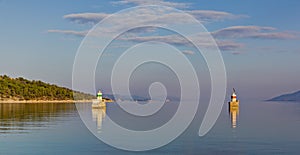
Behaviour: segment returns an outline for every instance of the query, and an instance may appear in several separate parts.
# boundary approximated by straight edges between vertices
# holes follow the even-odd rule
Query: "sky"
[[[40,80],[72,88],[72,69],[77,50],[88,31],[100,21],[112,14],[127,8],[152,4],[173,7],[190,14],[200,21],[211,34],[217,42],[222,54],[226,69],[228,91],[234,86],[237,90],[240,98],[248,99],[267,99],[285,93],[300,90],[300,61],[300,46],[299,42],[300,32],[300,21],[299,16],[300,4],[298,0],[283,1],[265,0],[248,0],[244,1],[230,0],[223,2],[212,0],[200,0],[174,1],[156,0],[152,1],[140,0],[118,0],[114,1],[84,0],[46,1],[30,0],[26,1],[16,0],[0,0],[0,44],[0,74],[6,74],[13,77],[21,76],[29,79]],[[113,64],[126,48],[147,41],[161,41],[169,44],[181,50],[184,55],[192,62],[200,79],[207,79],[199,82],[202,90],[209,90],[209,74],[203,58],[185,41],[172,32],[160,29],[150,28],[129,32],[119,37],[105,53],[105,58],[98,65],[96,80],[97,88],[104,89],[104,92],[110,93],[108,76],[102,74],[110,71]],[[133,89],[140,96],[139,92],[145,92],[149,85],[156,80],[166,83],[168,89],[174,95],[178,94],[178,86],[170,81],[176,82],[176,77],[168,68],[151,64],[143,66],[132,75],[136,80]],[[130,16],[116,22],[116,30],[118,25],[127,24],[137,24]],[[162,20],[171,23],[178,20],[185,20],[176,15],[171,16],[162,16]],[[145,21],[152,17],[145,13]],[[151,53],[151,49],[146,52]]]

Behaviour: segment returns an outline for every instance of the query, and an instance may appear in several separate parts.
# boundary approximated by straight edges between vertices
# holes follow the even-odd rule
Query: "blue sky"
[[[151,3],[170,6],[183,10],[193,15],[198,19],[203,19],[204,25],[220,43],[220,47],[227,70],[228,82],[228,88],[236,87],[242,98],[250,98],[265,99],[286,92],[300,90],[300,70],[299,66],[300,50],[299,40],[300,24],[299,14],[300,2],[296,0],[285,1],[263,0],[265,1],[253,0],[244,1],[230,0],[224,2],[208,0],[186,1],[171,1],[156,0]],[[86,32],[105,16],[127,8],[150,3],[144,0],[131,0],[109,1],[85,0],[46,1],[30,0],[26,1],[8,0],[0,0],[0,17],[2,21],[0,25],[0,39],[1,43],[0,50],[0,74],[6,74],[14,77],[23,76],[30,79],[38,79],[64,86],[71,87],[72,79],[72,67],[76,52]],[[127,39],[133,44],[138,43],[142,40],[149,40],[149,36],[165,36],[164,40],[172,45],[175,39],[169,40],[167,32],[159,31],[154,33]],[[198,56],[183,44],[177,47],[186,51],[186,56],[196,64]],[[119,52],[114,48],[110,52],[108,60],[115,61],[114,54]]]

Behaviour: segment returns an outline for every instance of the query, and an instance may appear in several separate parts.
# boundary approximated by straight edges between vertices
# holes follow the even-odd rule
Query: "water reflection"
[[[102,122],[106,115],[106,107],[102,107],[104,108],[92,108],[92,117],[94,122],[96,122],[97,127],[97,131],[99,132],[101,131],[102,123]]]
[[[0,133],[4,134],[27,133],[33,130],[45,129],[46,128],[57,123],[59,120],[59,118],[76,114],[76,108],[74,104],[47,103],[26,103],[22,104],[20,103],[16,104],[12,103],[2,103],[0,106]]]
[[[230,106],[229,108],[229,112],[231,119],[231,124],[232,128],[236,128],[237,126],[237,118],[239,114],[239,107],[234,107]]]

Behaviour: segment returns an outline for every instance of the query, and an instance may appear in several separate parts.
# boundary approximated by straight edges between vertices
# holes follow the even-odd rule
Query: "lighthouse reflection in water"
[[[232,128],[236,128],[237,126],[237,118],[239,114],[239,100],[237,100],[237,98],[236,93],[234,88],[233,91],[233,92],[231,96],[231,101],[229,103],[229,113],[231,118],[231,122]]]
[[[97,126],[97,131],[100,132],[101,132],[102,122],[106,115],[106,108],[104,107],[102,108],[93,108],[92,111],[92,117],[94,122],[96,122]]]

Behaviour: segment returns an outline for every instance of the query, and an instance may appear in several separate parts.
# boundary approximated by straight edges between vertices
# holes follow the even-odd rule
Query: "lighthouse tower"
[[[232,128],[236,128],[237,126],[237,117],[239,113],[239,100],[237,100],[237,96],[234,87],[233,90],[231,97],[231,101],[229,103],[229,111],[231,118]]]
[[[96,108],[94,109],[101,108],[105,108],[106,106],[106,104],[104,100],[103,102],[102,94],[103,93],[99,90],[97,94],[97,99],[94,99],[93,101],[92,108]]]
[[[99,89],[99,92],[97,94],[97,100],[102,101],[102,93]]]

